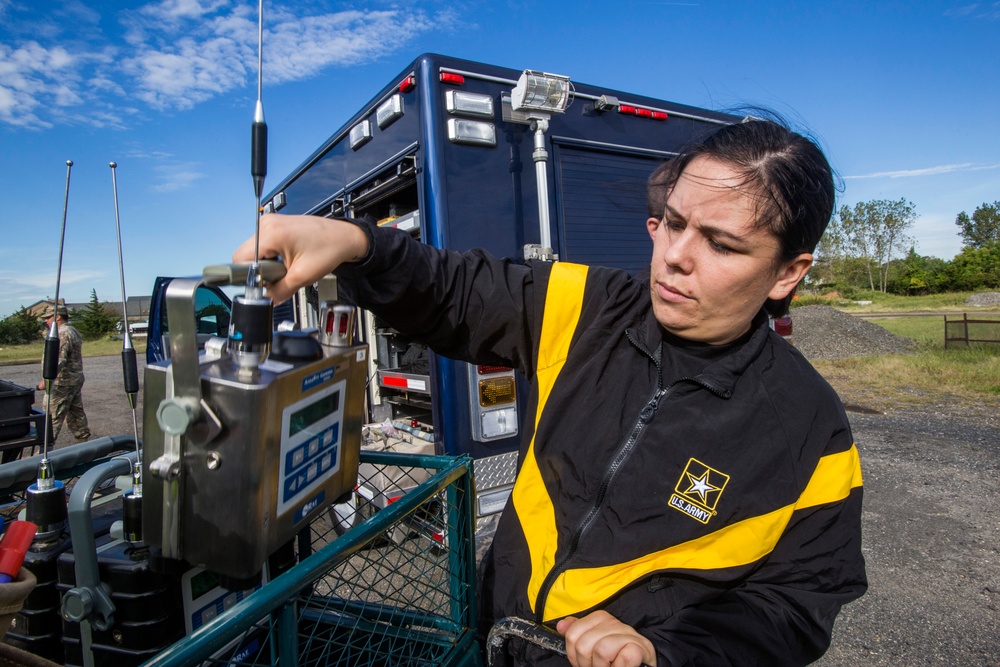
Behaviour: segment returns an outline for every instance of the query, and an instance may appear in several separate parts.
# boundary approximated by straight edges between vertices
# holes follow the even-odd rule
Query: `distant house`
[[[38,301],[25,308],[26,312],[39,319],[43,318],[46,311],[52,308],[54,303],[54,299],[48,299],[44,300]],[[60,305],[71,311],[72,309],[66,302],[64,298],[59,300]]]
[[[148,319],[151,296],[147,295],[128,297],[127,302],[127,314],[129,322],[144,321]],[[44,299],[32,304],[24,309],[30,314],[41,319],[47,309],[51,308],[53,304],[53,299]],[[109,314],[120,318],[122,310],[120,301],[105,301],[101,304]],[[89,306],[89,302],[77,303],[67,303],[65,299],[60,298],[60,305],[64,306],[71,313],[85,309]]]

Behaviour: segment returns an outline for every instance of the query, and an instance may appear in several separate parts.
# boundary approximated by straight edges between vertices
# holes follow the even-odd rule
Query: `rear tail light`
[[[773,321],[773,327],[776,333],[786,337],[793,335],[793,325],[792,318],[787,315],[782,317],[776,318]]]

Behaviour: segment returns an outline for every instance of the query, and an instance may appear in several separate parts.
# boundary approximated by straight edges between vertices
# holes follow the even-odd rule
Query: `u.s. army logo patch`
[[[715,509],[725,487],[729,480],[729,475],[720,472],[691,457],[675,487],[675,493],[670,496],[669,505],[673,508],[705,524],[716,514]]]

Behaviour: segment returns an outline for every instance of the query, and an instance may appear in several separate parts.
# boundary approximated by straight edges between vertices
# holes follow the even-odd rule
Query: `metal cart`
[[[362,451],[362,462],[373,475],[391,468],[393,477],[427,478],[391,504],[338,535],[335,526],[343,521],[342,509],[313,522],[298,536],[300,562],[239,601],[235,596],[203,610],[212,619],[144,664],[152,666],[219,664],[300,666],[319,665],[430,665],[477,666],[483,664],[476,641],[474,522],[472,459]]]
[[[494,628],[485,647],[477,645],[475,523],[472,459],[362,450],[359,486],[380,489],[372,499],[357,493],[353,504],[335,506],[303,530],[297,539],[295,564],[285,564],[282,573],[251,591],[225,591],[194,570],[180,578],[188,636],[160,644],[159,632],[172,631],[179,610],[170,611],[161,623],[139,622],[132,598],[142,601],[165,600],[158,588],[138,593],[101,582],[109,541],[91,503],[99,489],[132,469],[132,454],[114,455],[135,446],[131,438],[121,435],[54,451],[61,474],[78,492],[70,497],[69,518],[75,574],[74,582],[55,581],[55,558],[49,558],[52,574],[42,588],[61,589],[62,604],[27,603],[23,621],[63,616],[62,636],[38,637],[16,623],[10,635],[15,645],[62,663],[62,642],[67,663],[171,665],[263,665],[300,666],[431,665],[481,667],[486,656],[487,665],[502,665],[504,646],[509,638],[523,639],[564,655],[560,636],[520,619],[505,619]],[[32,481],[37,460],[27,459],[3,466],[0,472],[0,490],[17,493]],[[55,642],[60,651],[48,656],[39,647]],[[76,601],[93,600],[87,610]]]

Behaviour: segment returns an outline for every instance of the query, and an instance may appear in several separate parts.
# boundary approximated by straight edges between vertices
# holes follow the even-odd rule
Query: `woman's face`
[[[653,240],[651,270],[651,294],[654,313],[659,323],[670,332],[685,339],[713,344],[729,343],[747,331],[753,318],[767,298],[781,299],[787,296],[806,273],[812,261],[812,254],[803,253],[787,263],[778,264],[779,242],[767,228],[754,226],[755,202],[753,196],[739,187],[740,177],[729,165],[711,158],[697,157],[688,164],[668,198],[663,221],[649,218],[646,225]]]

